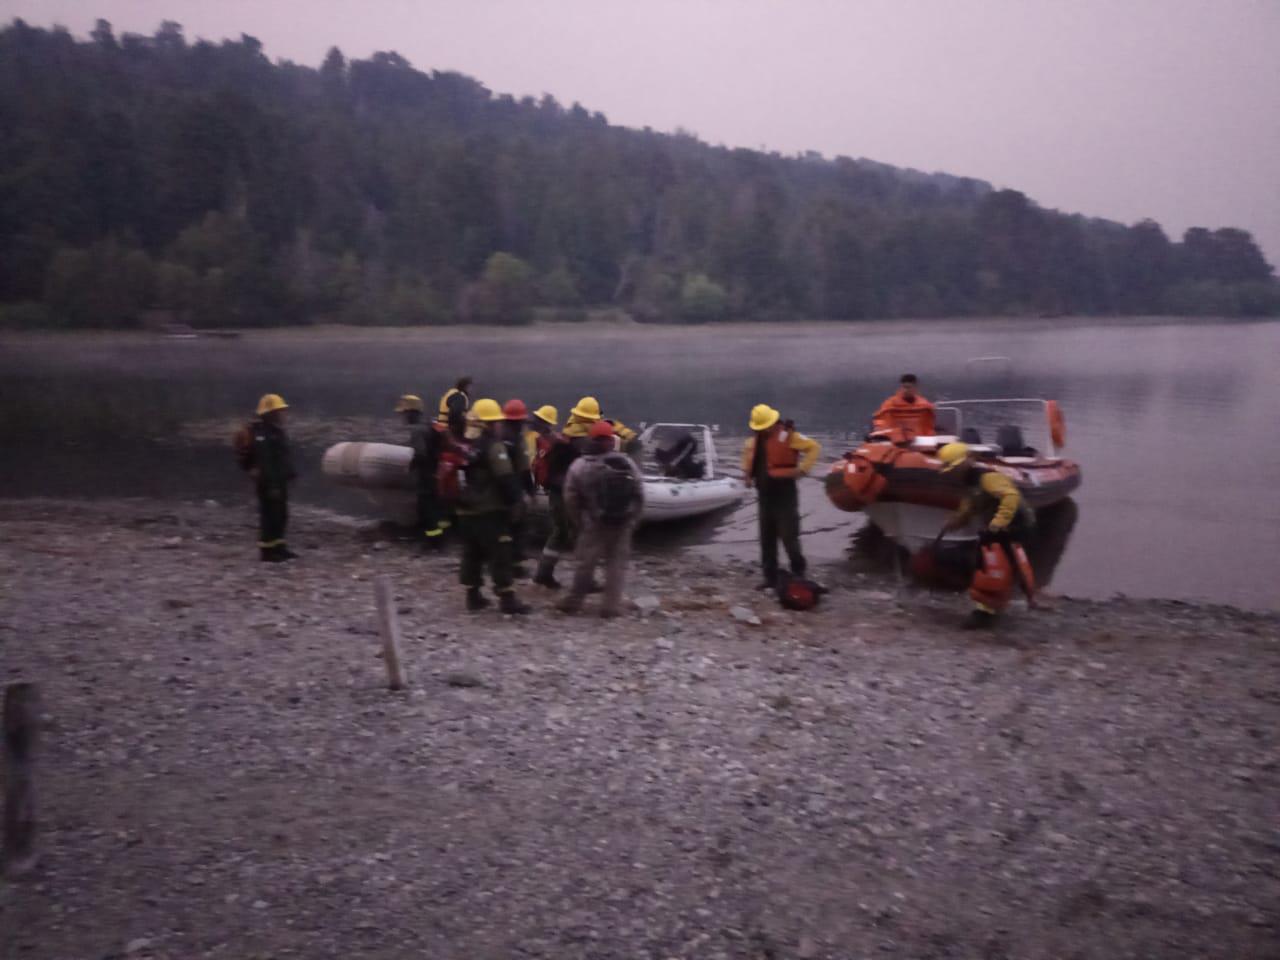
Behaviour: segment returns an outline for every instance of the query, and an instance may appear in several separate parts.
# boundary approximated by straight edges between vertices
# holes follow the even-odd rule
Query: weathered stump
[[[7,685],[5,689],[3,711],[4,757],[4,785],[3,860],[5,873],[10,877],[21,876],[35,865],[36,816],[33,780],[33,771],[39,709],[37,687],[31,683],[20,682]]]
[[[379,576],[375,582],[375,593],[383,645],[383,656],[387,671],[389,688],[393,690],[401,689],[408,683],[401,655],[401,633],[393,593],[389,579],[385,576]]]

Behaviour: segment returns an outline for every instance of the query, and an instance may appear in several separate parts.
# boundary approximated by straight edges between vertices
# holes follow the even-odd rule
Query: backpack
[[[822,594],[827,590],[813,581],[797,576],[785,571],[780,571],[778,575],[777,592],[780,604],[786,609],[803,611],[813,609],[818,603]]]
[[[630,517],[632,506],[638,495],[637,483],[630,459],[623,455],[615,453],[601,457],[596,486],[595,516],[603,525],[614,527],[624,525]]]
[[[436,472],[437,496],[446,503],[455,503],[460,500],[467,486],[466,479],[466,472],[472,460],[472,448],[467,444],[453,440],[439,455]]]
[[[254,428],[253,423],[245,423],[234,432],[231,439],[231,443],[236,463],[243,471],[249,472],[255,466],[254,445],[255,445]]]

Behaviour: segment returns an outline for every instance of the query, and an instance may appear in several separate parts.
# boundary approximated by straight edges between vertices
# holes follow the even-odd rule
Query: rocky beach
[[[309,508],[295,510],[291,542],[303,558],[285,567],[256,563],[254,518],[246,503],[0,501],[0,679],[39,685],[43,724],[36,770],[40,860],[31,872],[0,885],[0,955],[6,958],[516,957],[777,960],[784,958],[1278,958],[1280,950],[1280,616],[1168,601],[1058,599],[1045,612],[1015,608],[996,632],[978,637],[956,629],[966,604],[837,566],[820,571],[832,592],[813,613],[788,613],[756,591],[750,565],[640,553],[632,570],[633,611],[618,622],[554,612],[549,594],[521,585],[537,611],[526,619],[464,614],[452,555],[422,556],[378,526]],[[394,586],[409,686],[388,691],[373,586],[384,574]]]

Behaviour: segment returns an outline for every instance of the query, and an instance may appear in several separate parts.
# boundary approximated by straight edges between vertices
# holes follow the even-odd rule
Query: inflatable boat
[[[642,523],[649,524],[697,517],[740,503],[747,491],[741,480],[718,473],[711,428],[705,425],[660,423],[648,426],[640,433],[645,500]],[[373,442],[352,441],[335,444],[323,454],[322,473],[334,482],[363,491],[383,518],[407,526],[414,522],[416,511],[415,481],[411,472],[412,450],[407,446]],[[535,497],[535,507],[545,504],[545,496]]]
[[[965,493],[960,477],[944,473],[936,452],[945,444],[959,440],[967,443],[983,464],[1010,477],[1032,509],[1039,511],[1064,501],[1082,483],[1080,465],[1058,454],[1065,441],[1065,421],[1056,402],[1035,399],[973,400],[940,402],[936,408],[937,421],[948,430],[933,436],[904,437],[873,434],[833,465],[824,482],[828,499],[840,510],[865,513],[869,521],[911,552],[935,539],[947,516],[958,507]],[[973,539],[979,533],[975,526],[947,534],[947,540]]]

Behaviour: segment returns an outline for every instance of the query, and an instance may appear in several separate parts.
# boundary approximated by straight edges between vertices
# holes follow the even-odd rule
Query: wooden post
[[[408,683],[401,657],[401,633],[391,585],[387,576],[381,575],[375,580],[375,593],[383,643],[383,656],[387,670],[389,689],[400,690]]]
[[[39,707],[37,689],[33,683],[18,682],[6,685],[3,704],[4,774],[5,789],[4,804],[3,856],[5,873],[13,878],[29,871],[35,864],[36,817],[33,784],[33,768]]]

